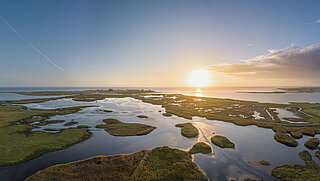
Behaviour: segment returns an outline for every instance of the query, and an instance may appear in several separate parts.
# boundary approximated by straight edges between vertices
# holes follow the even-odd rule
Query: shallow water
[[[194,154],[194,160],[207,175],[210,180],[225,180],[233,178],[258,178],[268,180],[278,180],[269,174],[273,167],[285,164],[304,164],[303,160],[299,159],[298,153],[305,149],[303,145],[304,141],[310,137],[306,136],[298,140],[299,146],[294,148],[286,146],[277,142],[273,138],[274,132],[270,129],[259,128],[255,126],[250,126],[242,127],[229,123],[218,121],[208,120],[199,117],[195,117],[191,120],[184,119],[176,116],[166,117],[161,114],[165,111],[161,106],[149,104],[132,98],[110,98],[94,102],[79,102],[68,99],[57,100],[40,103],[26,104],[25,106],[32,108],[50,109],[70,106],[91,105],[97,106],[85,108],[76,113],[68,115],[60,115],[49,118],[52,120],[67,120],[63,123],[51,124],[41,127],[40,130],[47,128],[63,128],[65,123],[73,120],[80,123],[70,126],[87,125],[91,127],[89,129],[94,135],[89,139],[63,150],[48,153],[27,162],[11,166],[4,167],[0,167],[0,180],[22,180],[34,173],[51,165],[79,160],[98,155],[107,155],[131,153],[144,149],[151,149],[155,147],[165,145],[176,148],[187,150],[193,146],[198,140],[206,142],[212,146],[214,154]],[[131,122],[147,124],[158,127],[148,135],[141,136],[121,137],[112,136],[102,129],[95,128],[96,125],[103,123],[105,118],[115,118],[127,123]],[[199,138],[185,138],[180,133],[180,128],[174,127],[177,123],[192,122],[199,129],[200,133]],[[212,144],[210,140],[213,133],[222,135],[227,137],[236,144],[236,149],[222,149]],[[270,162],[272,166],[264,166],[257,163],[261,160],[266,160]],[[136,118],[137,115],[147,115],[147,119]],[[114,111],[110,113],[103,112],[103,109]]]
[[[196,96],[214,97],[219,98],[227,98],[234,99],[251,101],[255,101],[267,103],[275,103],[286,104],[290,102],[303,102],[316,103],[320,103],[320,93],[270,93],[266,94],[262,93],[244,93],[247,92],[268,92],[277,91],[276,87],[260,87],[256,88],[202,88],[200,93],[197,89],[187,88],[189,89],[183,88],[156,88],[156,90],[168,93],[177,93]]]
[[[166,93],[174,93],[190,95],[210,97],[225,98],[254,101],[269,103],[279,103],[286,104],[290,102],[299,102],[320,103],[320,93],[280,93],[267,94],[259,93],[243,93],[246,92],[268,92],[277,91],[277,87],[272,87],[234,88],[221,88],[202,88],[200,93],[196,88],[150,88],[150,89]],[[82,90],[107,89],[114,87],[50,87],[31,87],[27,88],[21,87],[17,88],[13,87],[0,87],[0,92],[17,92],[21,91],[25,92],[38,91],[51,91],[55,90],[59,91]],[[21,95],[4,93],[0,93],[0,100],[30,99],[31,98],[41,98],[38,96],[25,96]],[[115,89],[143,89],[142,87],[137,88],[124,87],[120,88],[114,88]]]

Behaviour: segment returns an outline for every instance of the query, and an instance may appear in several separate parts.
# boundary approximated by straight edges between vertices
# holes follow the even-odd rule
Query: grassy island
[[[63,120],[45,120],[47,121],[43,121],[35,125],[39,126],[42,126],[50,124],[62,123],[66,121]]]
[[[306,162],[306,166],[296,165],[292,166],[288,165],[286,165],[274,168],[271,173],[273,176],[285,181],[302,181],[306,180],[315,181],[320,180],[320,166],[315,163],[312,159],[312,157],[309,152],[305,150],[305,151],[299,153],[299,156]]]
[[[198,130],[194,125],[193,127],[192,123],[180,123],[182,124],[178,124],[174,126],[182,128],[181,129],[181,134],[186,137],[189,138],[197,137],[199,133],[198,134]]]
[[[164,113],[161,115],[168,117],[172,116],[172,114],[168,113]]]
[[[269,162],[265,160],[262,160],[258,162],[262,165],[266,165],[266,166],[270,165],[270,162]]]
[[[288,146],[292,147],[296,147],[298,144],[298,142],[292,137],[286,133],[284,132],[279,132],[281,131],[277,132],[276,132],[274,136],[274,139],[279,142]]]
[[[107,124],[101,124],[96,126],[97,128],[101,128],[105,129],[108,133],[114,136],[137,136],[146,135],[148,134],[155,129],[157,128],[149,125],[148,125],[136,123],[123,123],[115,119],[113,119],[109,118],[111,119],[106,119],[103,121]]]
[[[320,143],[318,138],[311,138],[304,143],[304,144],[307,148],[311,149],[315,149],[318,148],[318,147]]]
[[[85,125],[78,125],[77,128],[83,128],[81,129],[89,128],[89,126]]]
[[[136,117],[141,118],[148,118],[148,116],[144,115],[139,115]]]
[[[71,126],[79,123],[75,121],[71,121],[66,123],[65,122],[64,126]]]
[[[212,151],[210,146],[207,144],[203,142],[197,142],[189,151],[189,153],[193,154],[200,153],[206,154],[211,152]]]
[[[235,148],[235,144],[229,140],[229,139],[225,137],[220,135],[215,135],[217,136],[213,136],[211,139],[211,142],[216,145],[222,148]]]
[[[194,180],[203,181],[207,180],[205,175],[192,160],[192,158],[190,154],[181,150],[171,148],[164,146],[165,147],[160,147],[150,150],[142,150],[131,154],[123,155],[103,156],[99,156],[79,161],[52,166],[38,172],[26,179],[29,181],[66,180],[133,180]]]
[[[41,155],[46,152],[60,150],[86,139],[90,137],[91,134],[86,130],[80,129],[66,129],[57,133],[50,133],[38,131],[32,131],[30,130],[36,127],[31,125],[23,121],[33,118],[43,117],[48,118],[55,115],[64,115],[78,112],[83,106],[54,109],[49,109],[45,110],[39,109],[27,109],[26,107],[17,105],[0,105],[0,166],[11,165],[29,160]]]

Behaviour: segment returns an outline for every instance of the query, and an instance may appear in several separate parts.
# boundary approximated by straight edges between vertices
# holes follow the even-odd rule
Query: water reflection
[[[202,97],[203,96],[202,91],[199,87],[195,92],[194,90],[194,96]]]

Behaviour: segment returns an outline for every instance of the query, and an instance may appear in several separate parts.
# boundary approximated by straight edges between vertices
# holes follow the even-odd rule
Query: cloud
[[[255,78],[260,78],[267,79],[271,78],[282,79],[297,79],[301,80],[306,79],[310,80],[311,79],[319,83],[320,71],[320,44],[315,44],[315,45],[304,47],[293,46],[289,48],[277,50],[269,50],[268,54],[255,57],[251,59],[245,60],[241,60],[241,63],[227,64],[220,64],[212,65],[209,69],[216,72],[220,72],[237,77]]]
[[[253,43],[248,43],[247,46],[249,47],[253,46]]]
[[[307,23],[305,23],[309,25],[316,24],[320,23],[320,19],[317,20],[312,22]]]

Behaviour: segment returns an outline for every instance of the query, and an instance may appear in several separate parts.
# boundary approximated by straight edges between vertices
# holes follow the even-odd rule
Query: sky
[[[103,0],[34,0],[30,1],[20,0],[0,0],[0,86],[96,86],[129,87],[173,87],[188,86],[187,76],[194,70],[204,69],[210,72],[212,82],[210,86],[320,86],[320,78],[320,1],[316,0],[303,1],[299,0],[242,0],[221,0],[217,1],[201,0],[115,0],[111,1]]]

